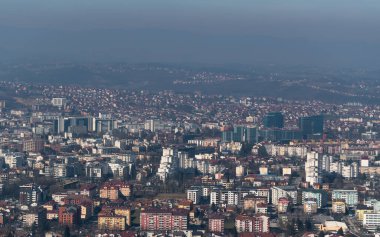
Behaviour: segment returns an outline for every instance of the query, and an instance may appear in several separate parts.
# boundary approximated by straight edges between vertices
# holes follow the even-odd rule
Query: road
[[[346,217],[348,216],[342,218],[342,219],[347,225],[349,229],[349,232],[354,235],[360,237],[370,237],[374,235],[370,234],[358,224],[356,223],[354,217]]]

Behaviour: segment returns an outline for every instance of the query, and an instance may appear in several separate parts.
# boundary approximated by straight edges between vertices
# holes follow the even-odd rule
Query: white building
[[[368,231],[372,232],[376,231],[379,226],[380,228],[380,213],[365,213],[363,216],[363,222],[362,220],[363,227],[367,229]]]
[[[23,163],[23,159],[24,159],[22,154],[16,153],[11,153],[6,155],[4,160],[5,164],[9,166],[9,168],[17,168],[21,167]]]
[[[239,193],[236,191],[223,191],[221,194],[221,198],[220,198],[221,203],[229,205],[239,205]]]
[[[265,145],[266,148],[268,153],[273,156],[283,156],[294,157],[305,158],[307,155],[308,149],[309,148],[305,146],[293,145],[283,145],[272,144],[268,145]]]
[[[203,174],[213,174],[217,173],[221,170],[221,166],[218,164],[210,164],[210,161],[208,160],[196,160],[196,167],[199,172]]]
[[[328,172],[330,172],[330,163],[331,163],[333,158],[332,156],[324,155],[323,154],[322,159],[321,166],[322,164],[321,170]]]
[[[358,203],[358,191],[356,190],[333,190],[332,193],[332,200],[337,199],[344,199],[346,204],[346,205],[351,207],[357,205]]]
[[[220,201],[220,190],[216,189],[215,189],[211,191],[210,194],[210,205],[214,204],[218,205]]]
[[[270,193],[271,190],[268,188],[259,188],[257,189],[253,189],[249,190],[249,194],[253,194],[254,196],[263,197],[267,197],[267,201],[269,204],[271,196]]]
[[[235,168],[236,177],[240,177],[244,176],[245,172],[245,167],[242,165],[240,165]]]
[[[145,130],[149,130],[153,132],[155,132],[157,124],[159,123],[159,121],[154,119],[148,119],[150,120],[146,120],[144,124],[144,126]]]
[[[195,204],[198,204],[200,201],[201,195],[201,191],[198,189],[190,189],[188,190],[187,191],[187,199],[192,201],[194,205]]]
[[[161,156],[160,165],[158,169],[157,174],[161,180],[165,181],[169,176],[175,172],[179,165],[178,155],[178,151],[177,149],[169,148],[163,148],[163,155]]]
[[[191,157],[188,156],[190,155],[186,152],[178,152],[179,168],[182,169],[192,169],[196,168],[196,166],[195,159]]]
[[[235,220],[235,226],[238,233],[245,232],[257,232],[264,233],[269,232],[269,217],[264,215],[256,216],[253,217],[251,216],[238,215]]]
[[[348,179],[355,178],[358,176],[359,170],[359,166],[357,162],[354,162],[350,164],[345,164],[345,163],[341,161],[338,161],[330,163],[330,172],[335,172],[338,174],[342,175],[343,177]]]
[[[89,162],[91,163],[86,163],[85,170],[86,176],[92,178],[101,178],[108,174],[109,173],[109,169],[108,164],[97,162]]]
[[[53,98],[51,102],[53,106],[59,107],[63,107],[65,106],[67,102],[66,98]]]
[[[209,187],[202,187],[202,197],[209,197],[210,196],[211,188]]]
[[[322,163],[322,159],[321,155],[316,152],[312,151],[307,153],[307,160],[305,164],[305,170],[306,182],[309,182],[311,186],[312,185],[316,183],[321,183],[322,179],[320,174],[323,166],[321,163]]]
[[[59,178],[72,177],[72,176],[74,173],[73,167],[70,166],[66,164],[57,163],[59,164],[54,164],[53,169],[53,175],[55,178]]]
[[[271,188],[272,194],[272,204],[277,205],[278,203],[279,198],[288,198],[293,204],[297,204],[297,189],[293,186],[276,186]]]
[[[310,190],[306,190],[302,191],[302,204],[303,204],[309,199],[315,199],[317,204],[317,208],[321,208],[327,205],[328,194],[323,190],[319,190],[311,189]]]
[[[108,163],[110,170],[114,178],[115,177],[123,177],[128,174],[128,168],[126,164],[112,163]]]

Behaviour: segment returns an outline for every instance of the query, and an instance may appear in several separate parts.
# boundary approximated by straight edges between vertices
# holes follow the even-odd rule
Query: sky
[[[151,62],[174,63],[202,63],[225,64],[231,63],[252,64],[273,64],[290,65],[364,67],[380,67],[380,0],[320,0],[316,1],[292,0],[115,0],[0,0],[0,61],[73,62]]]

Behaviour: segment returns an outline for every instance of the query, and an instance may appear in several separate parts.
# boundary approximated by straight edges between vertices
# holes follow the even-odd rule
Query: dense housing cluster
[[[380,154],[378,134],[380,127],[380,106],[355,103],[337,104],[315,101],[290,101],[279,98],[241,97],[187,93],[135,91],[64,86],[39,86],[13,82],[0,82],[9,93],[0,100],[0,168],[0,233],[6,236],[38,236],[44,232],[48,236],[253,236],[259,237],[286,236],[372,236],[380,228]]]

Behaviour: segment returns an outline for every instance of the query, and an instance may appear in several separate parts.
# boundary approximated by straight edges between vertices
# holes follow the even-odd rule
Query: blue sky
[[[376,66],[380,56],[380,1],[326,0],[310,1],[292,0],[284,1],[264,0],[260,1],[254,0],[59,0],[2,0],[0,4],[0,31],[3,35],[0,39],[0,52],[4,54],[0,59],[34,60],[123,61],[200,62],[215,63],[240,63],[253,64],[258,62],[286,64],[321,64],[350,66],[355,65],[367,65]]]

